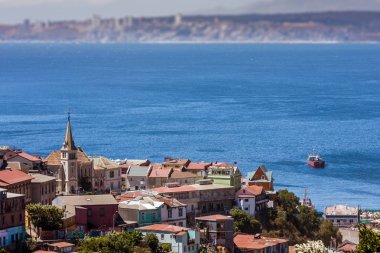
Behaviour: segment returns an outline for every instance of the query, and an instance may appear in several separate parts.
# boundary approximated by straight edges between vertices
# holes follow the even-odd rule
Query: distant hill
[[[104,18],[95,15],[89,19],[80,21],[30,22],[26,20],[23,24],[13,25],[0,25],[0,41],[50,41],[101,42],[197,42],[316,42],[320,41],[329,42],[380,42],[380,12],[356,11],[347,11],[345,12],[326,12],[291,14],[257,14],[235,15],[183,16],[158,17],[144,18],[140,17]]]

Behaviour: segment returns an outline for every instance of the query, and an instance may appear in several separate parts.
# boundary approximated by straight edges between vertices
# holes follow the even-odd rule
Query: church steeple
[[[72,134],[70,119],[70,112],[68,113],[68,117],[66,133],[63,145],[61,149],[62,150],[77,150],[77,146],[76,148]]]

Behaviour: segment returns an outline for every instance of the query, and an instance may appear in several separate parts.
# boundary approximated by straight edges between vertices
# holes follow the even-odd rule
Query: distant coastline
[[[178,14],[173,16],[159,17],[137,17],[127,16],[120,18],[105,18],[95,15],[85,20],[49,21],[32,21],[27,19],[19,24],[0,24],[0,42],[16,42],[80,43],[185,43],[218,43],[229,44],[233,43],[256,44],[270,43],[281,44],[297,44],[316,43],[320,44],[347,43],[380,43],[380,12],[360,11],[345,11],[343,12],[327,12],[284,14],[255,14],[233,15],[185,16]]]

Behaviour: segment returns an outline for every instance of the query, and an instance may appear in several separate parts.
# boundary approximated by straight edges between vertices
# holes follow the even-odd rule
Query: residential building
[[[182,253],[186,252],[187,253],[195,253],[199,252],[200,246],[200,235],[199,231],[189,229],[189,228],[171,225],[165,224],[155,224],[153,225],[137,228],[135,229],[141,232],[145,235],[148,233],[155,233],[158,239],[160,244],[169,244],[172,252]]]
[[[334,226],[339,227],[349,227],[358,223],[359,223],[360,219],[359,209],[357,208],[351,207],[344,205],[336,205],[329,207],[325,208],[324,213],[324,218],[333,223]]]
[[[274,190],[273,186],[273,182],[274,180],[272,175],[272,171],[268,171],[266,167],[264,165],[260,165],[256,170],[257,171],[248,173],[248,185],[253,185],[262,186],[265,192],[266,191],[272,191]]]
[[[337,252],[347,253],[351,253],[356,252],[357,246],[358,245],[348,240],[344,240],[337,248]]]
[[[181,171],[189,165],[191,161],[188,159],[176,158],[172,158],[166,157],[168,158],[164,158],[164,162],[162,163],[163,167],[168,168],[174,168],[172,169],[177,170]]]
[[[74,252],[75,245],[67,242],[54,242],[56,243],[51,243],[47,245],[48,249],[48,252],[52,251],[54,252],[63,253],[67,253]]]
[[[126,179],[126,186],[128,190],[133,190],[146,189],[148,186],[148,176],[150,173],[152,166],[130,166],[127,171],[125,181]]]
[[[0,248],[2,247],[7,248],[13,251],[17,246],[21,246],[20,243],[25,240],[25,196],[22,194],[11,193],[6,189],[0,188]]]
[[[45,171],[46,167],[44,162],[40,156],[35,155],[31,155],[21,150],[13,149],[10,148],[5,152],[4,157],[7,162],[7,163],[12,162],[18,162],[22,164],[27,165],[30,169],[38,172]]]
[[[54,173],[57,184],[56,188],[58,194],[70,194],[77,193],[80,191],[91,191],[93,174],[93,166],[91,161],[82,148],[76,146],[73,138],[70,119],[70,114],[69,114],[67,123],[66,132],[62,148],[58,151],[54,151],[45,159],[48,170]]]
[[[255,235],[244,234],[240,233],[236,233],[233,239],[234,247],[234,253],[289,253],[288,239],[275,238],[263,237],[259,234]]]
[[[31,196],[32,194],[31,201],[33,203],[40,203],[43,205],[51,205],[52,202],[55,197],[56,193],[56,178],[54,177],[49,176],[37,173],[32,173],[34,174],[29,174],[31,175],[33,179],[31,181]]]
[[[245,211],[246,213],[251,215],[255,215],[256,212],[259,212],[266,209],[267,205],[269,201],[262,186],[251,185],[249,186],[245,186],[236,193],[236,201],[238,208]]]
[[[121,170],[120,165],[113,161],[105,157],[99,156],[101,157],[94,157],[90,158],[93,164],[94,171],[93,172],[93,178],[92,189],[96,192],[100,192],[102,193],[107,192],[107,193],[111,192],[115,192],[120,193],[121,189],[122,189],[121,184]]]
[[[201,177],[206,177],[208,173],[208,168],[213,164],[210,162],[190,162],[188,166],[186,167],[186,171],[188,171],[192,173],[196,174]]]
[[[116,160],[119,164],[122,171],[122,174],[125,174],[130,166],[148,166],[152,163],[150,161],[146,159],[144,160],[133,160],[127,159],[129,160],[120,161]]]
[[[171,174],[167,181],[170,183],[177,183],[181,185],[189,185],[197,183],[195,182],[203,178],[202,176],[197,176],[199,175],[186,171],[182,171],[174,170]]]
[[[221,184],[225,185],[232,186],[235,188],[235,192],[241,188],[241,182],[242,176],[240,170],[235,166],[233,166],[225,162],[221,163],[216,162],[212,164],[212,165],[208,167],[208,174],[207,178],[212,179],[215,184]]]
[[[6,149],[8,147],[0,147],[0,170],[3,169],[5,169],[7,164],[5,163],[7,163],[5,159],[5,155]]]
[[[16,169],[28,174],[30,170],[31,172],[33,171],[29,165],[19,162],[14,161],[10,162],[7,161],[7,166],[6,166],[7,168]],[[40,172],[42,172],[41,170]]]
[[[233,186],[222,185],[218,184],[213,184],[211,180],[199,180],[196,184],[179,186],[174,184],[163,187],[149,189],[154,193],[178,199],[181,202],[187,205],[187,221],[188,225],[194,224],[195,220],[195,216],[211,214],[217,213],[224,214],[233,207],[235,196],[235,191]]]
[[[186,227],[187,225],[186,216],[187,218],[187,208],[186,210],[187,205],[181,202],[174,198],[169,198],[158,195],[156,195],[155,198],[160,201],[161,201],[165,204],[161,206],[161,222],[164,223],[173,225],[177,225],[182,227]]]
[[[113,227],[115,218],[118,208],[118,204],[114,197],[108,193],[104,195],[87,195],[65,196],[59,196],[54,199],[52,204],[61,208],[64,209],[68,206],[74,207],[75,213],[75,217],[77,224],[82,225],[85,230],[89,228],[109,228]]]
[[[234,233],[233,226],[233,221],[234,221],[232,217],[218,214],[217,215],[203,216],[195,218],[196,222],[196,227],[200,229],[201,235],[201,240],[205,243],[215,245],[220,245],[225,246],[228,250],[233,251],[233,237]]]
[[[152,164],[152,168],[148,176],[148,182],[149,188],[163,187],[166,183],[168,183],[172,173],[173,173],[173,168],[168,167],[166,168],[161,165],[163,164]]]
[[[25,198],[25,203],[27,204],[31,202],[32,198],[31,190],[31,186],[32,176],[29,175],[19,170],[15,169],[11,169],[7,168],[8,169],[0,170],[0,187],[8,190],[8,192],[12,193],[23,194]]]
[[[135,225],[136,226],[143,226],[161,222],[161,208],[164,204],[164,202],[158,200],[152,196],[143,196],[134,198],[136,199],[119,202],[118,211],[120,216],[127,225],[131,226]]]

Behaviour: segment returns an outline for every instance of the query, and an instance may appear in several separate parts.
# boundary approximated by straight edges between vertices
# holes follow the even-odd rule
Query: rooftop
[[[53,205],[58,206],[70,205],[77,206],[81,206],[102,205],[117,205],[118,203],[114,197],[112,195],[108,194],[103,194],[105,195],[90,195],[68,196],[59,196],[54,199],[52,203]]]
[[[72,247],[76,245],[66,242],[56,242],[58,243],[54,243],[48,244],[48,246],[52,246],[54,247],[61,248]]]
[[[173,172],[170,177],[174,179],[179,178],[177,179],[186,178],[198,178],[199,176],[193,173],[185,171],[173,171]]]
[[[284,243],[288,242],[288,240],[286,239],[275,238],[263,237],[262,236],[258,237],[254,236],[256,235],[252,235],[237,233],[233,239],[234,243],[236,246],[240,251],[249,250],[258,250]]]
[[[196,220],[211,221],[215,221],[228,220],[232,220],[234,219],[230,216],[228,216],[217,214],[216,215],[212,215],[206,216],[196,217]]]
[[[61,165],[61,151],[57,150],[49,154],[45,159],[46,163],[50,165]],[[90,162],[90,160],[89,158],[83,150],[79,149],[77,151],[77,161],[82,163],[89,162]]]
[[[192,162],[188,165],[187,170],[206,170],[210,165],[211,167],[211,162]]]
[[[117,169],[120,167],[117,163],[105,157],[100,156],[98,157],[92,157],[89,159],[93,161],[94,169],[97,170]]]
[[[358,209],[353,207],[351,207],[344,205],[336,205],[329,207],[325,208],[325,215],[358,215]]]
[[[134,198],[136,199],[123,201],[119,203],[119,208],[123,208],[141,210],[155,210],[161,207],[164,203],[165,202],[160,201],[157,199],[153,197],[147,196],[143,196],[142,197],[138,197]]]
[[[251,195],[256,196],[260,195],[265,192],[264,191],[262,186],[261,186],[252,185],[248,186],[239,190],[238,193],[238,195],[239,197],[247,195]]]
[[[190,192],[206,190],[215,190],[232,189],[235,187],[219,184],[194,184],[190,185],[185,185],[177,187],[163,187],[153,188],[149,190],[160,194],[164,194],[167,193],[167,194],[171,193]]]
[[[177,226],[166,224],[155,224],[151,225],[142,227],[136,228],[136,230],[147,231],[165,232],[174,233],[178,233],[184,231],[190,230],[189,228]]]
[[[8,150],[5,155],[7,161],[17,156],[19,156],[23,158],[32,162],[40,162],[43,160],[40,157],[28,154],[20,150]]]
[[[57,179],[54,177],[45,175],[37,173],[30,173],[29,176],[30,174],[33,178],[31,182],[34,183],[40,183],[52,181],[54,181]]]
[[[143,177],[148,176],[149,173],[151,169],[151,166],[130,166],[127,172],[128,176],[136,176]]]
[[[31,180],[32,180],[32,177],[29,175],[19,170],[15,169],[3,169],[5,170],[0,170],[0,187],[5,187],[9,185],[26,181]]]
[[[163,165],[159,164],[153,164],[152,167],[151,171],[149,175],[150,178],[168,178],[173,170],[172,168],[166,168],[161,166]]]

